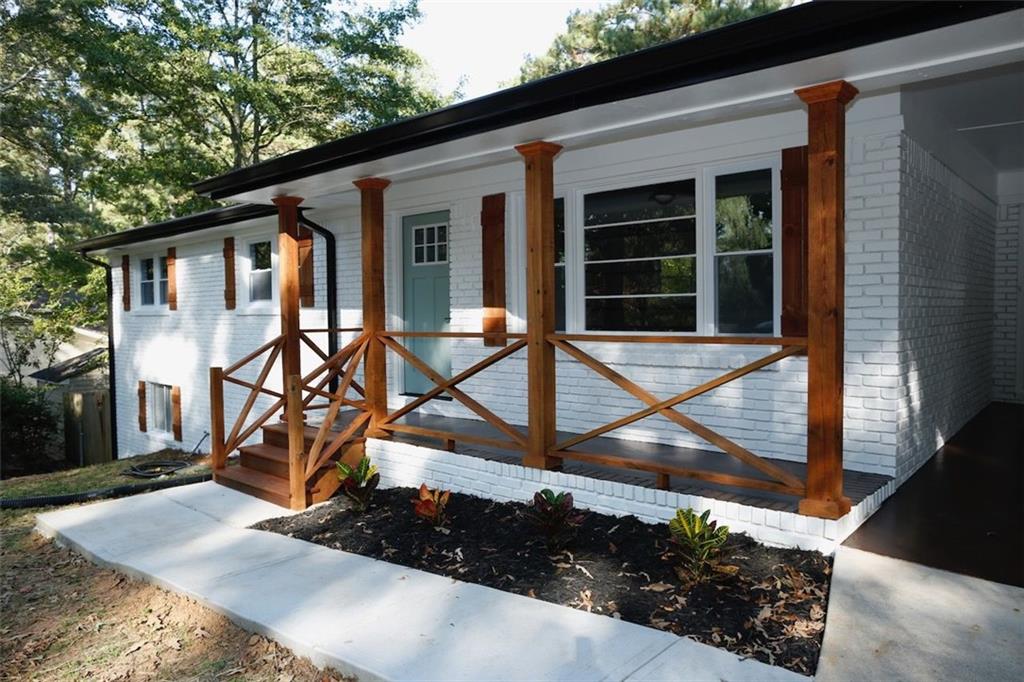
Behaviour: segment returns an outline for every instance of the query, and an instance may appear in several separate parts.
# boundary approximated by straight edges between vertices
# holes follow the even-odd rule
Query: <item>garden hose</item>
[[[134,465],[122,471],[122,475],[138,478],[148,479],[160,477],[190,466],[188,462],[177,460],[159,460]]]

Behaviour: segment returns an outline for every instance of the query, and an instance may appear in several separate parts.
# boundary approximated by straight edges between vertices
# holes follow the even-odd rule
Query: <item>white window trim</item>
[[[703,335],[714,336],[720,335],[717,317],[717,285],[715,273],[716,251],[715,228],[715,180],[716,176],[759,170],[769,170],[772,184],[772,259],[773,293],[772,336],[779,336],[781,332],[781,316],[782,302],[781,289],[782,279],[781,256],[781,151],[775,154],[756,157],[737,162],[706,166],[704,170],[703,213],[698,206],[698,213],[702,214],[703,224],[701,231],[704,235],[703,250],[698,251],[698,272],[700,277],[700,262],[704,263],[702,283],[707,294],[698,298],[698,307],[703,306],[703,325],[698,322],[698,329]],[[756,251],[735,251],[728,254],[739,255]],[[762,334],[729,334],[731,335],[756,337]],[[770,250],[757,250],[756,253],[764,253]]]
[[[160,258],[167,258],[167,251],[152,253],[143,253],[135,256],[133,264],[130,259],[130,264],[133,268],[133,275],[132,280],[135,291],[132,295],[138,313],[145,315],[162,315],[169,312],[169,302],[159,303],[160,263]],[[154,259],[154,279],[152,280],[154,288],[154,300],[152,304],[143,303],[142,296],[142,289],[141,262],[147,259]],[[168,293],[170,284],[168,277]]]
[[[242,246],[240,255],[241,265],[241,287],[243,291],[244,308],[243,312],[256,313],[269,313],[277,311],[279,307],[278,266],[278,241],[275,235],[261,234],[242,238]],[[271,300],[251,300],[250,295],[250,275],[252,271],[251,244],[270,241],[271,251]]]

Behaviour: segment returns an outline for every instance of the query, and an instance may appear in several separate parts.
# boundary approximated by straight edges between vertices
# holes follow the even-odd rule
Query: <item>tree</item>
[[[31,328],[49,343],[72,324],[103,322],[102,274],[68,250],[81,238],[212,207],[212,202],[191,192],[191,183],[275,156],[443,105],[451,99],[424,85],[422,61],[397,42],[403,30],[419,16],[415,1],[370,8],[353,0],[27,0],[0,3],[0,283],[0,313],[6,320],[36,319]],[[15,354],[26,337],[10,346]]]
[[[574,10],[566,20],[566,30],[556,38],[544,54],[528,57],[521,67],[517,83],[524,83],[585,65],[594,63],[704,31],[720,27],[779,9],[790,4],[791,0],[621,0],[595,11]]]

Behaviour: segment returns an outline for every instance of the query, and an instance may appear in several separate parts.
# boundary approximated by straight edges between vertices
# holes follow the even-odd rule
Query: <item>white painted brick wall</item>
[[[899,374],[892,388],[900,392],[897,477],[902,482],[950,437],[991,400],[992,391],[993,269],[995,253],[995,207],[992,201],[977,192],[908,135],[902,135],[901,202],[899,238]]]
[[[993,372],[993,400],[1024,402],[1024,394],[1020,393],[1017,384],[1017,373],[1019,365],[1024,359],[1019,356],[1020,348],[1018,336],[1018,316],[1020,308],[1020,271],[1024,264],[1024,243],[1021,238],[1022,203],[1000,205],[996,229],[994,287]]]
[[[178,310],[149,311],[133,302],[131,311],[124,312],[121,305],[122,281],[120,267],[120,253],[112,255],[114,300],[118,445],[120,458],[168,447],[191,449],[210,428],[208,367],[229,365],[280,333],[280,318],[276,312],[247,313],[241,267],[241,239],[236,238],[236,283],[238,307],[233,311],[224,308],[223,234],[214,239],[178,244],[176,254]],[[153,431],[151,417],[147,433],[138,430],[137,382],[142,380],[182,387],[182,442],[175,442],[171,434]],[[324,286],[316,286],[316,307],[302,309],[303,326],[310,328],[326,327]],[[228,384],[225,388],[225,410],[228,432],[248,393],[248,389]],[[314,282],[322,282],[325,264],[322,237],[314,237]],[[140,255],[148,256],[167,247],[130,250],[133,273]],[[251,364],[237,373],[240,378],[253,381],[263,364]],[[267,237],[276,240],[276,217],[259,223]],[[252,411],[253,418],[269,407],[274,399],[261,395]],[[279,391],[282,383],[280,371],[272,371],[266,387]],[[312,369],[315,358],[310,352],[303,352],[303,369]],[[322,347],[327,348],[324,334],[313,336]],[[199,450],[209,453],[210,441],[206,439]],[[258,431],[249,442],[260,440]],[[135,281],[132,294],[137,297]]]
[[[689,507],[700,513],[710,509],[714,519],[729,526],[731,532],[742,532],[766,544],[814,550],[829,554],[864,521],[896,489],[893,480],[852,508],[851,512],[838,521],[810,517],[694,495],[685,494],[506,464],[399,442],[368,439],[366,452],[381,469],[381,487],[418,487],[421,483],[493,500],[528,502],[536,491],[546,488],[571,492],[578,507],[615,516],[633,515],[648,523],[664,523],[674,516],[676,509]]]

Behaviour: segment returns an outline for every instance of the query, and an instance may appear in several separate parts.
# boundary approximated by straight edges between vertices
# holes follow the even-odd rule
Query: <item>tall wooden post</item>
[[[806,497],[800,502],[799,509],[802,514],[834,519],[844,516],[851,508],[851,502],[843,493],[844,304],[845,239],[844,222],[845,198],[845,108],[859,92],[850,83],[841,80],[800,89],[795,92],[808,106],[808,417]]]
[[[515,147],[525,161],[525,196],[527,275],[526,285],[528,372],[528,448],[523,461],[524,465],[539,468],[553,468],[561,464],[561,459],[549,455],[556,438],[555,362],[554,349],[546,337],[555,331],[554,217],[553,163],[562,146],[549,142],[536,141]]]
[[[211,439],[212,447],[211,452],[212,466],[215,477],[219,471],[225,469],[226,459],[224,432],[223,367],[210,367],[209,372],[211,415]]]
[[[301,376],[299,257],[299,232],[297,207],[303,200],[297,197],[283,196],[272,199],[278,209],[279,224],[278,243],[279,297],[281,331],[284,338],[281,354],[282,366],[282,385],[285,396],[285,418],[288,426],[289,442],[289,477],[292,509],[304,509],[306,501],[303,460],[304,442],[304,428],[301,392],[291,390],[295,377]]]
[[[361,194],[362,297],[363,301],[363,333],[371,337],[365,354],[364,377],[365,403],[371,415],[366,435],[372,437],[385,437],[389,434],[377,426],[387,413],[386,349],[377,335],[385,330],[384,243],[384,217],[383,192],[390,184],[389,180],[381,178],[365,178],[353,182]]]

